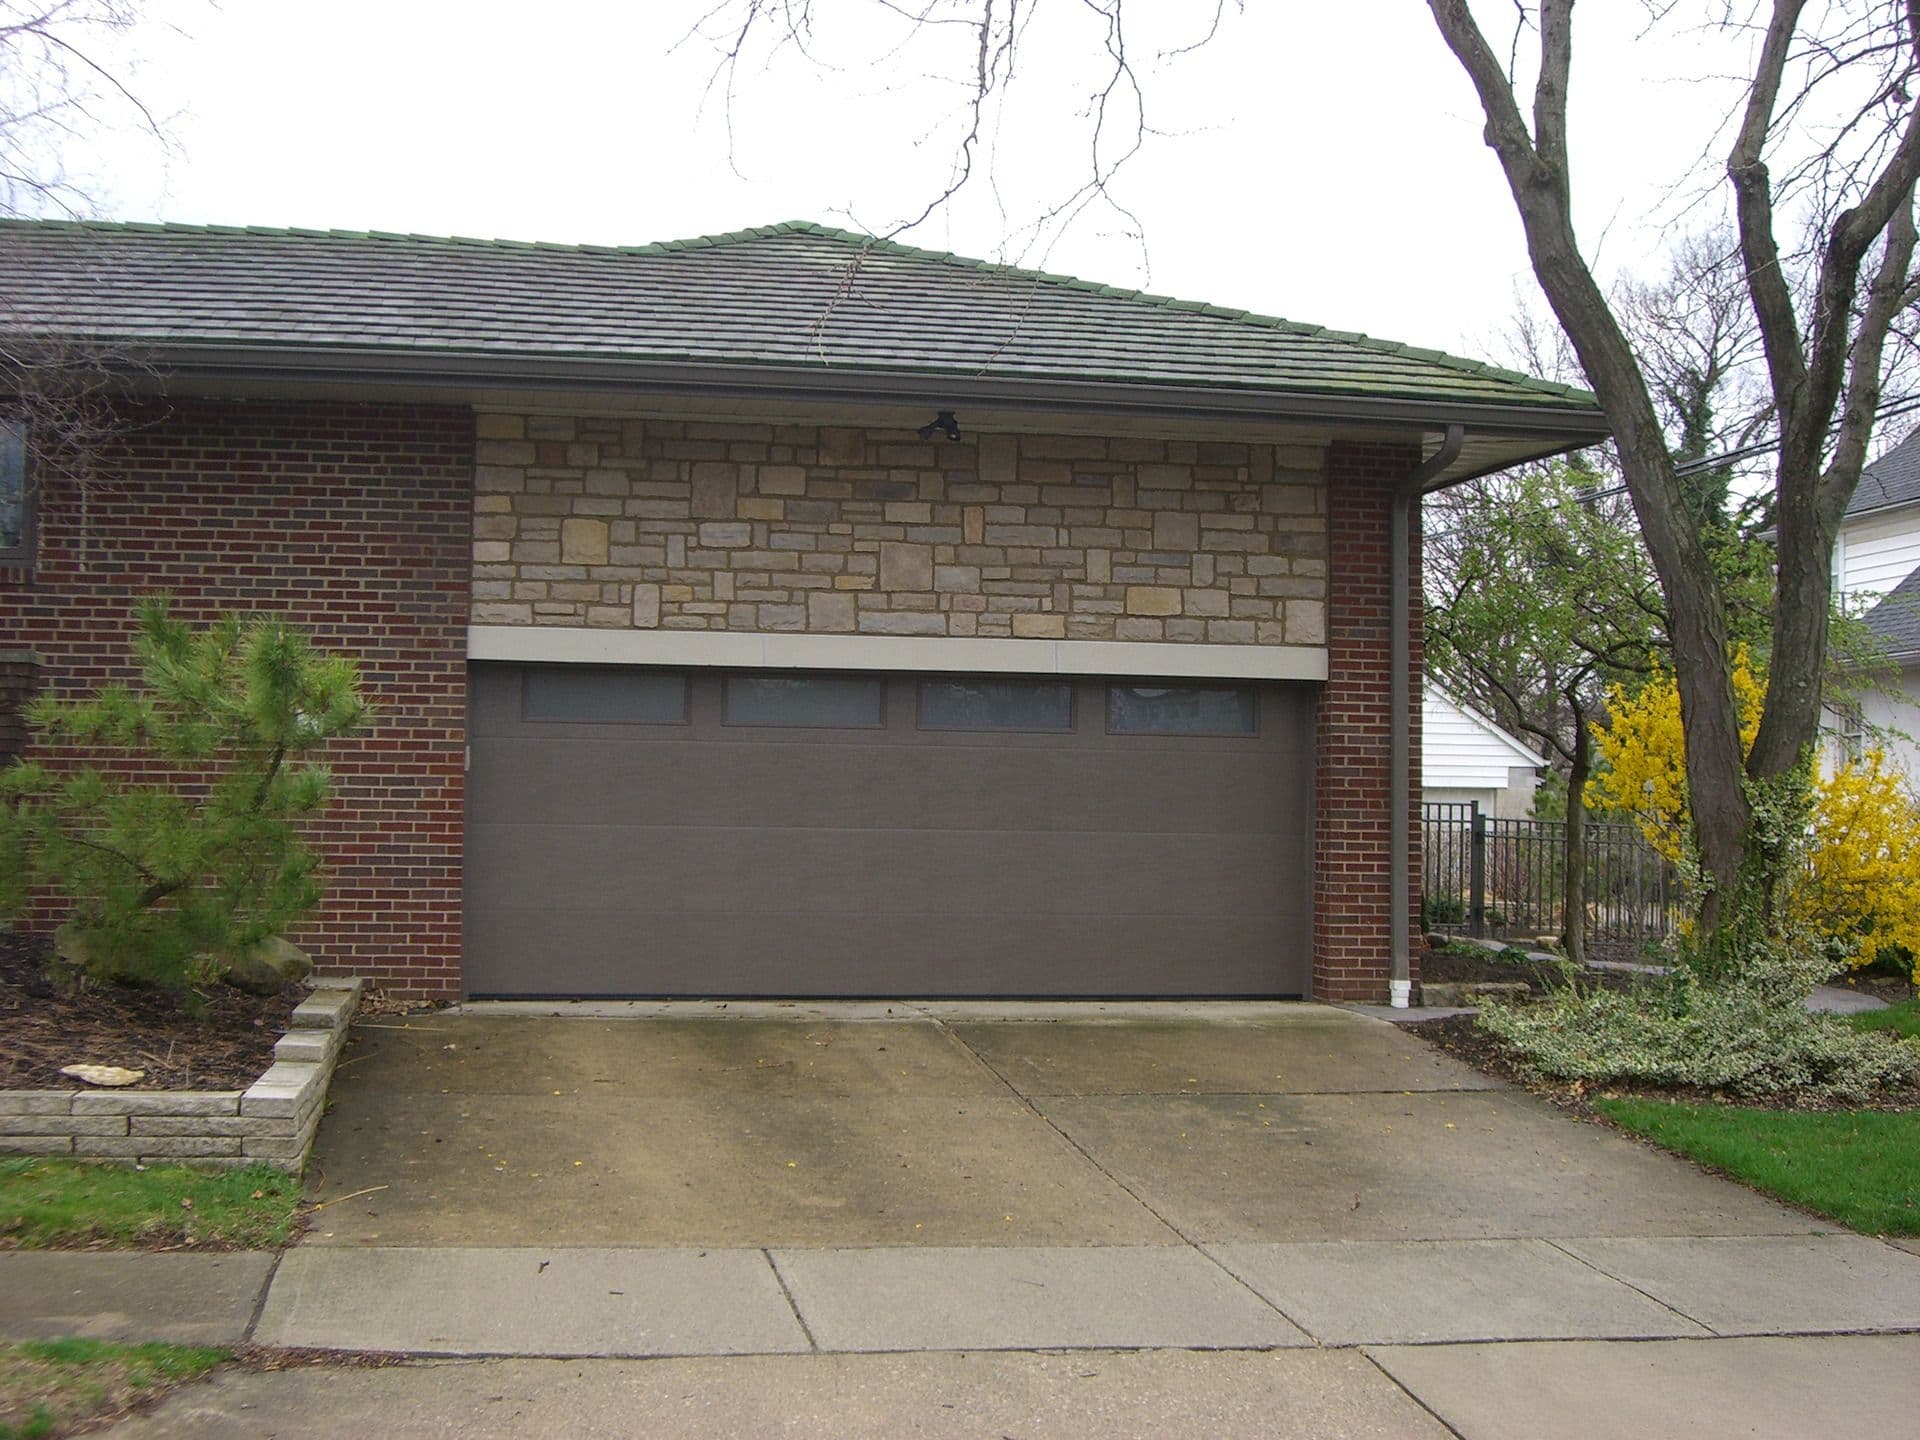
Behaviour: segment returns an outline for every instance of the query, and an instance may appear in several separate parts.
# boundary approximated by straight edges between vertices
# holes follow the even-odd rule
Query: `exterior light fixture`
[[[931,440],[937,432],[944,435],[946,439],[958,442],[961,438],[961,431],[954,412],[950,410],[939,411],[933,420],[919,428],[918,435],[923,440]]]

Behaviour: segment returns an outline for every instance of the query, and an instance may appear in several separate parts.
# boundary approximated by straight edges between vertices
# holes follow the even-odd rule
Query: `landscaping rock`
[[[122,1087],[135,1084],[145,1078],[146,1071],[122,1067],[80,1063],[61,1067],[60,1073],[83,1081],[89,1084],[104,1087]]]
[[[286,983],[304,980],[313,972],[313,962],[303,950],[280,937],[272,937],[261,942],[243,955],[220,966],[220,977],[224,983],[254,994],[275,995]]]
[[[1422,1006],[1471,1006],[1478,1000],[1490,998],[1511,1001],[1523,1001],[1532,994],[1532,988],[1527,983],[1519,981],[1479,981],[1423,984],[1421,988]]]

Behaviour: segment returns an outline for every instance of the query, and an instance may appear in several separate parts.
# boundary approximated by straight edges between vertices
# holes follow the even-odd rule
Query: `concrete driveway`
[[[364,1022],[337,1078],[310,1172],[312,1196],[323,1204],[308,1245],[724,1247],[1144,1246],[1513,1238],[1803,1234],[1828,1227],[1488,1080],[1385,1023],[1326,1007],[1278,1004],[1087,1006],[637,1007],[653,1019],[545,1018],[552,1006]]]
[[[240,1337],[272,1345],[407,1352],[397,1368],[236,1372],[176,1396],[124,1433],[155,1437],[388,1435],[949,1436],[1219,1435],[1493,1440],[1908,1433],[1920,1346],[1920,1253],[1842,1232],[1477,1076],[1381,1021],[1314,1006],[671,1006],[544,1014],[537,1006],[365,1023],[338,1078],[309,1179],[320,1205],[308,1239],[245,1284],[195,1257],[0,1256],[0,1287],[27,1328],[177,1339],[177,1314],[198,1304]]]

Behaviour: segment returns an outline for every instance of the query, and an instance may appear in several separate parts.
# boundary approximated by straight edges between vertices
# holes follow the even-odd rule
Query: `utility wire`
[[[1781,441],[1775,438],[1716,454],[1679,463],[1675,467],[1675,476],[1684,477],[1712,470],[1741,460],[1776,451]],[[1875,409],[1876,422],[1920,410],[1920,397],[1906,397]],[[1626,492],[1626,485],[1622,483],[1582,494],[1581,501],[1604,498]]]
[[[1712,470],[1741,460],[1776,451],[1781,443],[1775,438],[1677,464],[1675,468],[1676,477],[1684,477]],[[1885,403],[1874,412],[1876,421],[1889,419],[1920,410],[1920,396],[1911,396]],[[1628,488],[1624,482],[1580,493],[1576,498],[1576,503],[1585,504],[1626,493]],[[1457,527],[1425,532],[1426,541],[1442,539],[1458,533]]]

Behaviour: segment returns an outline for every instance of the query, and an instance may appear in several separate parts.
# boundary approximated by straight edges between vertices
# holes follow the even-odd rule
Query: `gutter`
[[[1920,504],[1920,494],[1911,495],[1898,499],[1882,499],[1876,503],[1860,504],[1861,497],[1857,488],[1854,501],[1841,517],[1841,526],[1854,521],[1878,518],[1892,512],[1908,509]]]
[[[816,404],[840,401],[873,404],[998,406],[1013,409],[1069,409],[1096,414],[1137,414],[1224,421],[1310,421],[1437,428],[1465,418],[1477,434],[1535,440],[1559,450],[1604,439],[1609,431],[1599,411],[1576,402],[1529,405],[1326,391],[1304,392],[1115,380],[984,374],[977,370],[878,371],[837,365],[733,364],[702,359],[641,360],[619,355],[538,355],[343,346],[319,347],[160,343],[131,336],[116,343],[166,382],[378,383],[510,391],[543,386],[589,391],[759,398]]]
[[[1410,650],[1410,515],[1413,499],[1430,487],[1459,454],[1465,438],[1465,426],[1457,420],[1447,424],[1440,448],[1393,488],[1390,505],[1390,634],[1389,881],[1390,1005],[1399,1010],[1411,1006],[1408,867],[1410,856],[1410,742],[1411,720]]]

